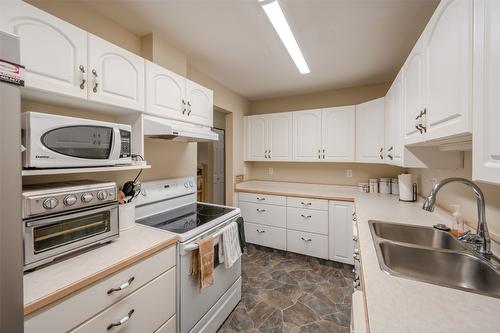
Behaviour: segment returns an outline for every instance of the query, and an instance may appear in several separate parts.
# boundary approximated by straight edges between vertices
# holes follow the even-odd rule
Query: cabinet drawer
[[[175,268],[172,268],[138,290],[99,314],[70,332],[77,333],[104,333],[118,331],[122,333],[147,332],[153,332],[175,314],[175,308],[176,304],[175,299],[176,286],[175,281]],[[113,327],[112,329],[111,325],[121,323],[123,324]],[[126,321],[127,316],[130,318]]]
[[[294,207],[310,209],[323,210],[327,211],[328,209],[328,201],[326,200],[309,198],[291,197],[287,197],[287,206],[290,207]]]
[[[316,257],[327,259],[328,257],[328,236],[321,235],[310,233],[298,231],[291,230],[287,230],[287,251],[298,253],[311,256]]]
[[[241,210],[241,213],[245,221],[273,226],[285,228],[286,226],[286,207],[277,206],[264,204],[260,204],[247,202],[240,202],[239,206]]]
[[[321,234],[328,235],[328,212],[308,209],[287,207],[287,229],[291,229]]]
[[[239,192],[239,201],[258,203],[262,203],[276,205],[285,206],[286,204],[286,197],[282,196],[271,195],[265,194],[259,194],[253,193]]]
[[[175,315],[171,318],[165,323],[157,330],[153,333],[176,333],[176,317]]]
[[[286,230],[282,228],[271,227],[265,225],[245,222],[245,234],[247,242],[254,244],[260,245],[282,250],[286,250]]]
[[[115,303],[163,273],[174,266],[176,261],[176,247],[172,246],[164,250],[133,265],[118,272],[113,275],[69,296],[57,303],[40,310],[31,315],[27,316],[24,323],[26,333],[51,332],[66,332],[87,320],[109,306]],[[108,294],[109,289],[120,287],[132,279],[129,286],[120,291],[116,291]]]

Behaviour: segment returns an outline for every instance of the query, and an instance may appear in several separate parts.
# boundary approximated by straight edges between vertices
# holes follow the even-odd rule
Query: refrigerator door
[[[21,157],[20,88],[16,85],[0,81],[0,154],[1,158],[0,169],[0,332],[23,332],[23,263],[22,240],[21,197],[22,178],[21,173]],[[15,64],[19,63],[20,58],[19,39],[15,36],[0,30],[0,60]]]

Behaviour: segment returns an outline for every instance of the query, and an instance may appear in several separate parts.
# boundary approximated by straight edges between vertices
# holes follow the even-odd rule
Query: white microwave
[[[22,143],[25,148],[23,155],[23,167],[28,168],[55,168],[76,167],[109,166],[131,163],[131,125],[113,123],[35,112],[24,112],[22,116]]]

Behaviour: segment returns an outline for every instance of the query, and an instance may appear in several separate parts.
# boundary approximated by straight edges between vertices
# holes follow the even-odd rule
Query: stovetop
[[[234,208],[197,203],[193,203],[172,210],[147,217],[136,221],[137,223],[179,234],[183,234],[217,219],[218,218],[235,210]]]

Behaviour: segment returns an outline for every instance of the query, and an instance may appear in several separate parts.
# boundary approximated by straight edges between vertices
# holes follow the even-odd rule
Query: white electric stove
[[[237,261],[232,267],[227,269],[218,262],[218,248],[222,228],[241,217],[239,208],[196,202],[196,183],[194,177],[152,181],[142,183],[141,192],[136,201],[136,223],[141,224],[178,235],[179,239],[177,246],[177,284],[178,288],[177,303],[178,333],[215,333],[241,299],[241,260]],[[214,237],[215,260],[214,265],[214,285],[200,292],[196,278],[189,275],[191,264],[192,251],[198,248],[197,241],[209,235]]]

